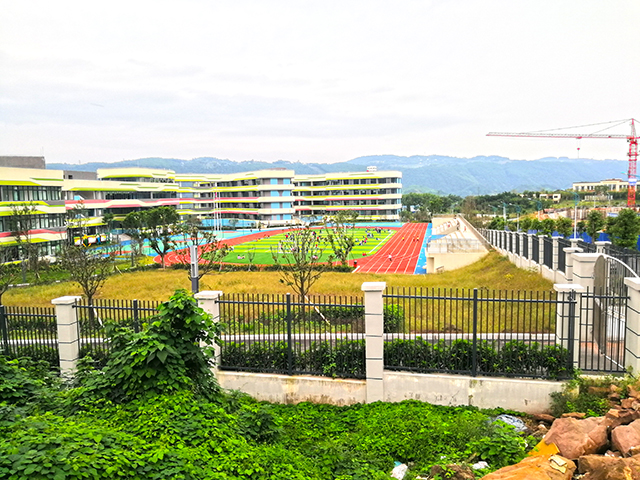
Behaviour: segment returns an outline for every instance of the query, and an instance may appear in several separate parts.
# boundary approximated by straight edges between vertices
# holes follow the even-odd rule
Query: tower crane
[[[637,180],[636,171],[636,167],[638,155],[638,137],[636,134],[635,123],[636,119],[631,119],[572,127],[558,128],[558,129],[516,133],[492,132],[488,133],[487,136],[521,137],[544,138],[575,138],[579,140],[588,138],[599,139],[626,139],[629,144],[628,157],[628,184],[627,207],[634,208],[636,201],[636,186]],[[609,125],[609,126],[593,133],[587,134],[561,133],[558,131],[573,128],[593,127],[604,125]],[[626,123],[630,123],[630,135],[603,133],[605,131]]]

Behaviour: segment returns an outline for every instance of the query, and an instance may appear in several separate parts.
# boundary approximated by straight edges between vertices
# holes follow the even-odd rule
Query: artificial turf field
[[[272,251],[278,251],[280,243],[284,241],[286,232],[271,236],[265,233],[263,237],[233,246],[233,250],[224,258],[224,263],[245,264],[250,263],[250,257],[253,251],[254,255],[252,263],[258,265],[273,265]],[[393,228],[357,227],[353,229],[355,245],[350,255],[350,260],[356,260],[360,258],[373,255],[397,232]],[[334,253],[327,239],[327,229],[317,229],[319,235],[318,246],[323,252],[319,260],[327,261],[329,256]]]

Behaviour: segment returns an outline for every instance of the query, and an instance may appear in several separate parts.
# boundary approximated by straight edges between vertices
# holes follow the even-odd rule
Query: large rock
[[[628,455],[633,450],[637,450],[640,445],[640,420],[636,420],[628,425],[619,426],[612,431],[611,440],[612,438],[612,446],[624,455]]]
[[[621,425],[627,425],[636,420],[640,418],[640,412],[630,409],[610,409],[605,416],[604,424],[608,426],[611,431]]]
[[[574,463],[570,460],[557,455],[541,455],[526,458],[515,465],[504,467],[488,475],[481,478],[484,480],[570,480],[576,467]]]
[[[579,473],[586,474],[581,480],[640,480],[640,456],[636,456],[629,458],[623,458],[594,455],[590,455],[579,458]]]
[[[564,418],[556,419],[548,433],[543,440],[548,444],[554,443],[558,447],[560,455],[575,461],[581,456],[603,452],[607,449],[608,443],[608,439],[607,426],[604,422],[604,417],[592,417],[584,419]]]

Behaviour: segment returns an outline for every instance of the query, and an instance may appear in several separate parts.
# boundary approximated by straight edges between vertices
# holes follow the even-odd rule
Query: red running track
[[[357,259],[357,272],[368,273],[409,274],[413,274],[415,270],[428,225],[427,223],[410,223],[402,226],[388,242],[377,252],[373,256]]]

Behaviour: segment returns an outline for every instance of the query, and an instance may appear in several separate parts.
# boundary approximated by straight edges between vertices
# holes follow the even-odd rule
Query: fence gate
[[[594,288],[582,296],[580,328],[580,343],[579,368],[586,371],[613,372],[625,372],[624,356],[625,352],[626,325],[627,288],[624,282],[625,276],[629,276],[628,267],[616,259],[602,255],[596,261],[594,272]]]

